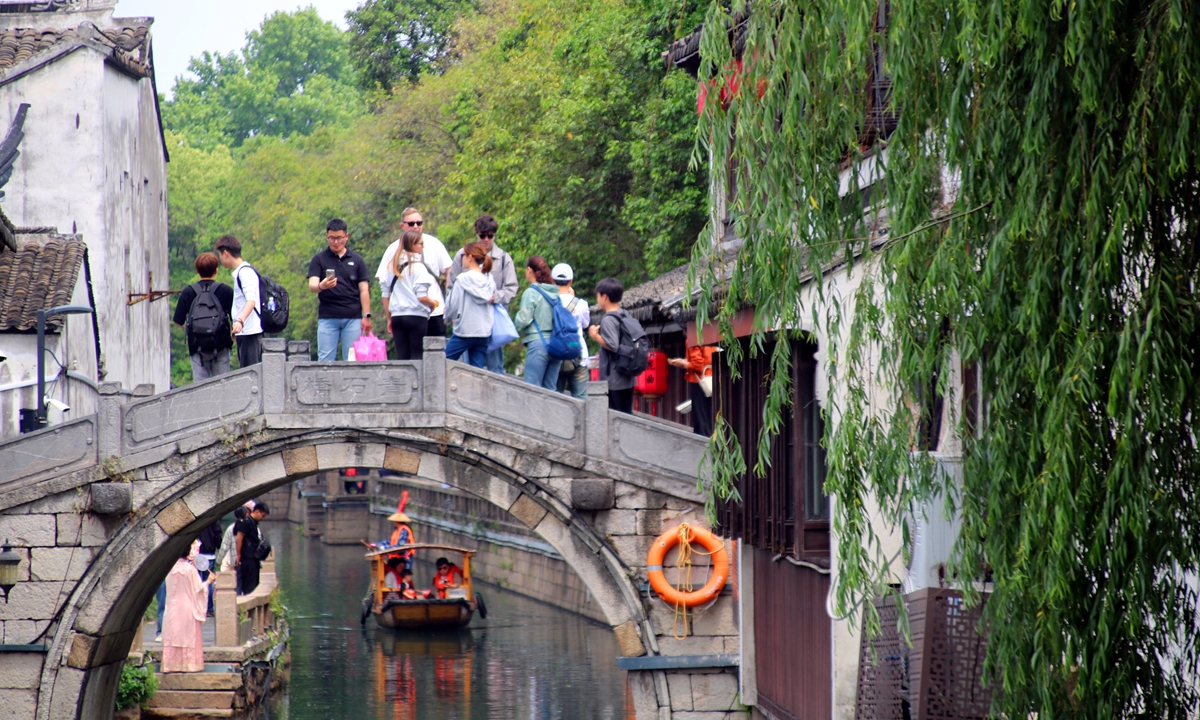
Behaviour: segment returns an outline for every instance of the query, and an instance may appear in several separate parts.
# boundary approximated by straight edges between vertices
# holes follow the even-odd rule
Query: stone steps
[[[233,718],[233,709],[180,709],[145,707],[142,712],[142,718],[146,720],[185,720],[195,718]]]
[[[168,673],[159,675],[159,692],[166,691],[214,691],[235,690],[243,686],[243,678],[240,673],[228,672],[199,672],[197,673]]]
[[[232,710],[234,703],[234,690],[211,690],[207,691],[189,690],[160,690],[146,703],[146,708],[152,708],[157,711],[163,709],[196,710]]]

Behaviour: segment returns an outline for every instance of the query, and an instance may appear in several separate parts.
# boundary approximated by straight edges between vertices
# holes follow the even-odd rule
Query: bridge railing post
[[[110,457],[119,457],[123,454],[121,450],[122,430],[122,413],[121,409],[122,401],[121,393],[122,385],[118,382],[104,382],[99,384],[98,423],[98,455],[101,460]]]
[[[283,338],[266,338],[262,339],[261,384],[262,409],[265,414],[280,414],[284,412],[287,393],[286,356],[288,341]]]
[[[609,433],[608,418],[609,414],[608,393],[608,383],[604,381],[595,381],[587,383],[587,395],[584,416],[585,449],[588,455],[602,460],[608,457]]]
[[[231,570],[218,572],[214,597],[214,604],[216,627],[216,645],[226,647],[238,645],[238,612],[236,590],[236,571]]]
[[[445,349],[447,341],[445,337],[434,337],[423,338],[423,355],[421,385],[423,396],[423,411],[428,412],[446,412],[446,360]]]

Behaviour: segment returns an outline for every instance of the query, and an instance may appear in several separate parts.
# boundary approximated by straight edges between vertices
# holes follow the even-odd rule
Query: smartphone
[[[335,275],[335,269],[330,268],[325,270],[325,278],[327,279]]]

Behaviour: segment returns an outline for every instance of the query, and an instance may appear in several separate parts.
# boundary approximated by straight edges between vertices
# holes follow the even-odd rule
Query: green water
[[[370,618],[364,630],[359,623],[361,601],[368,583],[368,566],[361,547],[327,545],[302,537],[295,524],[265,523],[262,527],[276,549],[278,580],[293,614],[290,683],[257,716],[262,720],[528,720],[613,720],[627,717],[625,673],[616,668],[617,645],[612,631],[560,610],[480,584],[477,589],[485,596],[489,617],[485,620],[476,615],[468,629],[455,632],[423,633],[399,632],[377,627]],[[418,586],[428,582],[431,567],[419,563],[416,569]]]

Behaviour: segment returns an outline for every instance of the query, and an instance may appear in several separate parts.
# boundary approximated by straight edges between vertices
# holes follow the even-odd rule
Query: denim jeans
[[[161,636],[166,602],[167,588],[165,578],[156,593],[157,607],[157,611],[156,636]]]
[[[487,358],[487,347],[490,341],[490,337],[462,337],[455,335],[450,338],[445,347],[445,354],[447,359],[456,360],[465,353],[469,364],[475,367],[484,368]]]
[[[337,360],[337,351],[339,339],[342,347],[342,360],[348,360],[348,354],[352,344],[360,338],[362,322],[361,318],[320,318],[318,322],[318,360],[322,362],[329,362]]]
[[[585,400],[587,385],[589,381],[589,369],[581,361],[577,361],[573,370],[569,371],[560,369],[556,390],[561,393],[566,393],[578,399]]]
[[[503,349],[502,347],[486,354],[486,366],[489,371],[501,374],[505,374],[504,365],[504,358]]]
[[[525,378],[528,383],[553,391],[557,391],[557,383],[562,361],[558,359],[551,359],[546,351],[545,345],[540,339],[536,338],[526,344],[525,369]]]

